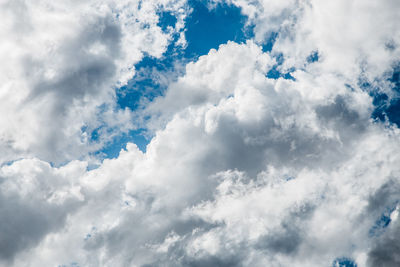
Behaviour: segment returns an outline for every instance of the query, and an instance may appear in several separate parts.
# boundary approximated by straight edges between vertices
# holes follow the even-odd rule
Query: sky
[[[400,2],[396,0],[117,0],[60,1],[40,0],[0,0],[0,266],[35,267],[155,266],[200,267],[206,266],[391,267],[400,266],[400,52]]]

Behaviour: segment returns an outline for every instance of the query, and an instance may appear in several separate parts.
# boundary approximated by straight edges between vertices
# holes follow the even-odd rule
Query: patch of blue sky
[[[138,129],[136,130],[132,130],[126,133],[123,133],[114,137],[110,142],[106,143],[104,147],[100,150],[94,153],[100,158],[114,158],[118,157],[119,153],[120,153],[121,149],[126,149],[126,144],[130,142],[135,144],[142,152],[146,152],[146,147],[149,142],[149,138],[147,137],[145,129]]]
[[[168,27],[172,27],[174,28],[177,22],[177,19],[173,12],[169,11],[161,11],[158,13],[159,19],[158,25],[165,33],[168,29]]]
[[[319,55],[318,51],[314,51],[307,57],[306,61],[307,59],[307,63],[313,63],[318,61],[319,59]]]
[[[395,211],[397,203],[397,202],[395,203],[389,207],[388,206],[385,210],[381,215],[376,221],[369,231],[369,235],[372,236],[378,236],[384,231],[386,227],[388,227],[391,222],[391,214]]]
[[[273,32],[269,34],[269,35],[261,45],[263,51],[266,52],[271,52],[275,43],[277,38],[278,38],[278,34],[277,32]]]
[[[280,78],[294,80],[296,79],[290,74],[296,70],[295,68],[290,68],[284,72],[280,69],[284,61],[284,55],[281,53],[276,54],[272,53],[271,56],[275,57],[276,63],[268,72],[266,76],[267,78],[274,79],[278,79]],[[272,32],[265,40],[263,44],[261,44],[262,48],[264,52],[271,52],[276,41],[279,36],[279,33],[273,32]],[[317,51],[313,51],[306,59],[306,65],[314,63],[319,61],[319,52]]]
[[[5,166],[10,166],[16,162],[23,159],[24,158],[18,158],[18,159],[7,161],[1,164],[0,163],[0,167]],[[53,164],[51,161],[50,164]]]
[[[351,259],[346,257],[343,257],[335,259],[332,265],[332,267],[357,267],[357,265],[354,260]]]
[[[268,71],[267,75],[267,78],[272,79],[277,79],[281,78],[285,79],[294,80],[296,79],[290,74],[294,71],[294,68],[292,68],[287,72],[282,72],[279,70],[279,66],[281,65],[274,65],[272,69]]]
[[[292,68],[287,71],[288,72],[283,72],[280,70],[280,66],[283,64],[284,58],[283,54],[279,54],[275,56],[276,64],[267,72],[266,77],[270,79],[277,79],[282,78],[286,79],[295,80],[293,76],[290,74],[296,69]]]
[[[267,78],[274,79],[278,79],[280,78],[294,80],[296,79],[290,74],[296,70],[295,68],[291,68],[284,72],[282,72],[281,67],[283,63],[284,59],[284,55],[281,53],[276,54],[272,53],[271,56],[275,57],[276,63],[268,72],[266,76]],[[279,36],[279,33],[275,32],[273,32],[269,34],[269,35],[264,41],[261,45],[264,52],[271,52],[276,41]],[[318,51],[313,51],[306,59],[306,65],[311,64],[319,61],[319,55]]]
[[[373,101],[374,109],[371,115],[371,117],[377,121],[385,122],[386,121],[392,124],[396,124],[400,128],[400,66],[396,66],[393,70],[388,80],[392,86],[393,97],[389,97],[386,93],[380,91],[379,88],[372,88],[372,85],[367,81],[360,81],[360,87],[369,90],[371,97],[373,97]]]
[[[216,49],[222,44],[232,41],[239,43],[242,43],[253,37],[253,28],[250,26],[246,27],[247,17],[241,14],[241,10],[238,7],[224,3],[219,3],[211,8],[209,2],[204,0],[190,0],[189,5],[193,10],[186,20],[186,30],[185,35],[188,44],[184,52],[184,57],[194,59],[199,56],[206,54],[212,49]]]

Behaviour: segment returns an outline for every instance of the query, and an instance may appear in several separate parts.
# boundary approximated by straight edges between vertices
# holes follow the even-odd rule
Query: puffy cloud
[[[27,159],[16,162],[9,166],[3,166],[0,170],[0,197],[1,201],[0,208],[1,225],[0,230],[1,233],[0,244],[1,251],[0,256],[0,261],[6,265],[10,265],[17,254],[22,251],[36,246],[45,236],[51,232],[56,232],[63,228],[68,215],[76,210],[84,202],[84,197],[80,192],[80,187],[78,179],[82,174],[86,172],[86,164],[82,162],[72,162],[65,166],[57,169],[51,167],[48,163],[33,159],[29,160]]]
[[[209,222],[218,222],[225,226],[219,231],[221,244],[248,244],[242,255],[252,262],[256,261],[261,266],[266,257],[270,266],[277,266],[293,264],[297,266],[313,266],[330,265],[336,257],[346,256],[358,259],[368,252],[368,244],[374,244],[374,237],[370,237],[370,230],[390,202],[382,203],[373,213],[371,210],[372,200],[388,182],[399,184],[397,176],[399,171],[395,163],[399,160],[393,149],[386,146],[386,152],[382,152],[381,143],[374,143],[375,133],[360,142],[351,159],[339,164],[332,171],[304,169],[296,174],[294,178],[288,180],[284,175],[287,170],[272,169],[259,175],[257,180],[249,182],[247,178],[240,173],[223,173],[221,182],[217,189],[215,200],[201,204],[191,211]],[[398,146],[397,138],[387,138],[387,146]],[[396,193],[389,193],[390,198],[396,199]],[[377,153],[376,157],[371,158],[371,151]],[[385,153],[384,157],[380,159],[381,153]],[[253,252],[262,251],[261,255]],[[381,141],[383,136],[378,134]],[[368,145],[369,150],[363,149]],[[359,265],[364,266],[360,260]]]
[[[134,64],[141,60],[145,53],[154,57],[161,57],[174,33],[180,31],[186,12],[185,1],[110,1],[65,1],[58,3],[51,1],[1,1],[1,15],[3,22],[0,34],[3,41],[0,50],[0,60],[8,63],[1,66],[1,114],[9,114],[0,118],[0,135],[2,155],[0,161],[14,160],[23,156],[35,156],[58,163],[83,157],[89,152],[98,149],[101,144],[102,139],[96,144],[90,143],[90,135],[92,131],[102,126],[125,129],[133,128],[131,120],[132,116],[121,111],[114,113],[114,87],[126,83],[134,74]],[[165,33],[158,24],[160,10],[174,10],[179,22],[176,27]],[[107,138],[106,134],[100,137]]]
[[[378,79],[386,72],[390,72],[393,65],[398,63],[400,35],[396,29],[398,24],[396,19],[400,6],[397,1],[387,0],[379,2],[373,1],[337,1],[333,2],[306,0],[287,0],[283,1],[263,0],[252,1],[242,0],[232,0],[226,1],[214,0],[214,2],[227,2],[242,8],[242,13],[249,17],[249,24],[254,24],[255,40],[260,43],[266,42],[273,34],[277,34],[276,41],[272,49],[275,54],[283,53],[285,61],[282,67],[287,70],[293,67],[304,68],[306,60],[312,53],[317,51],[319,56],[319,68],[325,71],[341,74],[350,84],[356,82],[361,73],[371,81]]]
[[[310,266],[330,265],[338,257],[351,257],[361,264],[379,259],[379,251],[373,250],[374,238],[370,236],[370,230],[387,205],[396,199],[393,187],[384,184],[398,183],[398,131],[374,123],[369,119],[370,101],[368,94],[360,90],[349,91],[345,85],[338,85],[340,80],[332,76],[310,78],[311,73],[296,72],[296,81],[267,79],[265,75],[273,61],[252,42],[241,45],[230,43],[202,58],[198,62],[188,65],[186,75],[173,84],[163,99],[157,100],[148,112],[155,111],[158,104],[163,108],[168,107],[165,128],[158,131],[144,154],[131,144],[116,159],[104,161],[98,169],[75,173],[81,201],[76,209],[62,208],[69,216],[60,223],[63,227],[60,231],[45,230],[43,235],[33,238],[37,247],[26,248],[15,257],[15,265],[28,266],[77,263],[87,266],[110,265],[121,266],[125,265],[224,266],[279,266],[283,265]],[[196,96],[196,90],[204,95],[198,99],[186,97],[176,107],[168,104],[180,92]],[[229,86],[219,81],[218,77],[229,82]],[[23,163],[17,162],[5,168],[11,168]],[[198,88],[199,84],[207,85],[203,91]],[[388,189],[390,197],[381,198]],[[198,80],[190,84],[191,77]],[[332,87],[323,84],[337,84]]]

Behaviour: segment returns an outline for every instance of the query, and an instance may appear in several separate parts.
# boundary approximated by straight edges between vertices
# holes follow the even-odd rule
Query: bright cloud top
[[[3,25],[0,29],[1,88],[0,93],[0,247],[0,266],[367,266],[400,266],[400,155],[399,105],[400,39],[398,16],[400,5],[399,1],[274,1],[219,0],[99,1],[1,1],[0,8]],[[148,143],[132,144],[139,130],[143,132]],[[105,158],[108,150],[124,147],[115,158]],[[212,28],[207,19],[220,24]]]

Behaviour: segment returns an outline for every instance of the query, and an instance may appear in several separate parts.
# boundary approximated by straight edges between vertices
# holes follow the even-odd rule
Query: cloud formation
[[[4,162],[26,156],[32,156],[59,163],[84,157],[89,152],[99,148],[99,144],[90,143],[90,133],[102,126],[114,129],[118,127],[123,131],[134,127],[126,111],[113,112],[116,86],[126,83],[134,73],[134,64],[140,61],[144,54],[159,58],[165,50],[173,33],[181,30],[182,26],[178,23],[170,32],[164,32],[158,24],[158,13],[160,9],[173,9],[180,22],[185,16],[184,1],[157,1],[142,3],[142,1],[92,1],[86,2],[66,1],[59,3],[52,1],[2,1],[1,6],[1,15],[4,25],[1,30],[2,47],[0,56],[2,61],[1,72],[2,93],[1,100],[1,113],[6,115],[1,118],[1,147],[4,152],[0,160]]]
[[[174,36],[180,36],[177,45],[185,46],[185,17],[190,10],[190,2],[172,1],[102,1],[57,3],[42,1],[34,4],[27,1],[1,3],[0,11],[6,22],[0,33],[5,41],[0,49],[0,57],[10,63],[1,65],[0,146],[2,151],[0,173],[0,266],[331,266],[346,263],[361,266],[399,266],[399,243],[400,133],[396,124],[374,120],[371,115],[375,109],[373,91],[385,92],[391,97],[396,97],[395,85],[388,79],[399,59],[396,13],[400,7],[396,1],[383,1],[378,5],[372,1],[338,1],[334,3],[315,1],[226,1],[239,7],[254,29],[254,37],[244,43],[228,42],[187,64],[183,73],[169,84],[165,92],[139,110],[117,110],[114,90],[134,77],[134,66],[146,55],[161,58]],[[95,170],[91,168],[93,153],[118,131],[134,128],[137,117],[154,136],[144,152],[129,142],[116,159],[104,159]],[[177,19],[176,25],[165,32],[159,24],[160,11],[170,11]],[[273,68],[282,73],[290,72],[290,79],[270,77],[269,73]],[[264,45],[271,33],[277,33],[270,52]],[[89,134],[97,129],[99,142]],[[368,88],[362,84],[366,81],[373,85]]]

